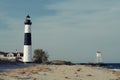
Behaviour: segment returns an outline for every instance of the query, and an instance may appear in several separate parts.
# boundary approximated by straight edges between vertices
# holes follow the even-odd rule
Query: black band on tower
[[[24,38],[24,45],[31,45],[31,33],[25,33]]]

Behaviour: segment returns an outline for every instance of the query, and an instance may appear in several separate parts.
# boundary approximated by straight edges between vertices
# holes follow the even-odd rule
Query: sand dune
[[[12,69],[5,71],[1,71],[0,74],[0,80],[120,80],[120,79],[117,79],[120,77],[120,73],[117,73],[109,70],[105,70],[97,69],[93,67],[80,65],[70,65],[72,66],[66,65],[35,65],[37,66],[25,67],[27,68],[14,69],[10,70]]]

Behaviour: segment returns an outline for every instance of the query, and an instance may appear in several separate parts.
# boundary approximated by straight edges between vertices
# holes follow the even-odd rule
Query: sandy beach
[[[120,80],[119,77],[120,77],[120,73],[117,73],[113,71],[104,69],[96,69],[98,68],[82,65],[33,65],[35,66],[31,66],[23,68],[13,69],[9,69],[5,71],[0,71],[0,80]]]

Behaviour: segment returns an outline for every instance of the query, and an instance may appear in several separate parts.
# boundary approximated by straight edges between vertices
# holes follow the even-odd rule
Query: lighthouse
[[[24,38],[24,44],[23,57],[23,62],[32,62],[32,47],[31,34],[31,27],[32,23],[30,19],[30,16],[28,15],[27,14],[26,19],[24,23],[25,25]]]

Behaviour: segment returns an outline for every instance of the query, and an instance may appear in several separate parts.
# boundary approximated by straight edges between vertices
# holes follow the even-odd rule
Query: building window
[[[18,52],[17,57],[20,57],[20,54]]]

